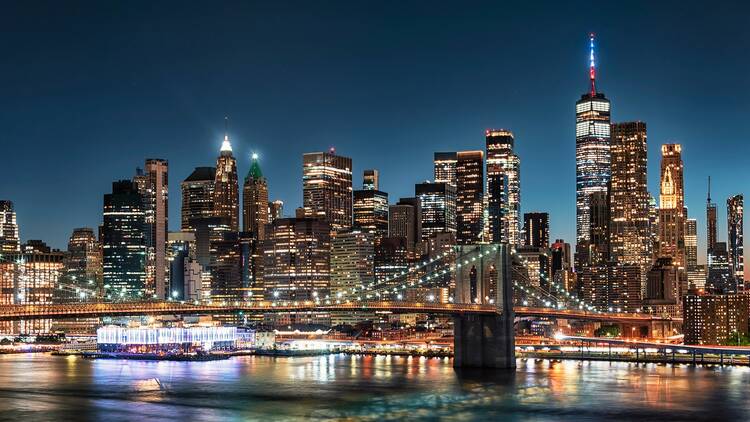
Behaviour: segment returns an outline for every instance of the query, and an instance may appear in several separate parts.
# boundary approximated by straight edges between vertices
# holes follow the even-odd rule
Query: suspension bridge
[[[100,302],[28,304],[0,305],[0,321],[152,315],[225,314],[239,313],[258,314],[317,312],[321,313],[376,312],[402,314],[422,313],[454,316],[454,366],[514,367],[514,324],[517,318],[536,317],[617,323],[652,327],[680,321],[656,315],[636,313],[608,312],[597,309],[543,274],[535,282],[529,275],[529,264],[508,244],[458,245],[453,251],[440,254],[367,285],[348,286],[335,292],[313,292],[313,300],[292,300],[277,292],[270,294],[270,300],[256,301],[186,302],[174,301]],[[420,302],[406,299],[409,289],[447,287],[452,292],[446,304],[432,297]],[[55,288],[72,290],[85,296],[94,295],[94,290],[78,284],[59,284]]]

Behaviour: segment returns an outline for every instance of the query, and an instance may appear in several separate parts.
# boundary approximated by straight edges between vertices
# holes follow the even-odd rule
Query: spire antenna
[[[707,203],[711,204],[711,195],[710,197],[711,189],[711,178],[709,174],[708,179],[708,188]]]
[[[225,139],[228,139],[228,116],[225,116]]]
[[[591,93],[591,97],[595,96],[596,92],[596,87],[595,83],[596,75],[595,59],[594,48],[594,41],[595,37],[594,33],[590,33],[590,73]]]

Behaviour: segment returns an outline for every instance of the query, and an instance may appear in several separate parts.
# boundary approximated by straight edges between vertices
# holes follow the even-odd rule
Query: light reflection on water
[[[410,419],[489,420],[505,419],[517,421],[538,420],[746,420],[749,416],[750,369],[742,367],[699,367],[624,363],[534,360],[519,360],[517,371],[454,370],[449,359],[431,359],[412,357],[335,355],[297,358],[243,357],[211,362],[165,362],[90,360],[36,354],[0,356],[0,417],[17,420],[158,419],[166,420],[325,419],[396,420]]]

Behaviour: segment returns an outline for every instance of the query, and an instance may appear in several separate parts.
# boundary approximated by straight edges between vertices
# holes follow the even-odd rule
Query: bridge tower
[[[515,349],[513,299],[513,286],[511,276],[511,253],[509,244],[478,244],[457,246],[455,302],[460,303],[494,304],[499,312],[495,315],[455,315],[454,320],[454,367],[515,368]]]

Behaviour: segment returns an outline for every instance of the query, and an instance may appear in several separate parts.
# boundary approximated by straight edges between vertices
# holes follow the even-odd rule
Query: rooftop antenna
[[[710,204],[711,202],[710,189],[711,191],[711,178],[709,174],[708,179],[708,188],[707,203]]]
[[[595,60],[594,47],[594,42],[595,36],[593,32],[590,35],[590,73],[591,93],[591,97],[595,96],[596,92],[595,80],[596,76]]]

